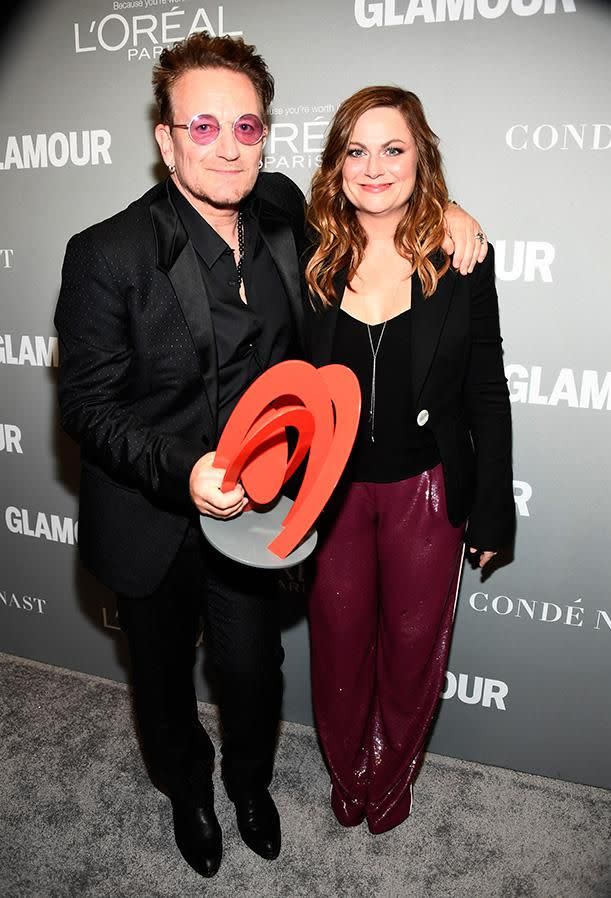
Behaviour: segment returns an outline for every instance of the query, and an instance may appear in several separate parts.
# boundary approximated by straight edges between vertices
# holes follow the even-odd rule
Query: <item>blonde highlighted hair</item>
[[[415,186],[404,215],[395,232],[395,245],[398,253],[410,261],[422,282],[424,295],[428,297],[434,293],[439,279],[449,268],[449,259],[441,248],[445,236],[444,211],[448,201],[448,193],[442,169],[442,160],[438,147],[439,139],[429,127],[419,98],[411,92],[393,86],[373,86],[362,89],[344,101],[339,107],[331,124],[319,168],[313,177],[308,215],[308,223],[315,233],[317,247],[306,268],[306,278],[311,294],[327,306],[342,299],[334,294],[333,278],[341,269],[348,269],[347,283],[349,287],[364,256],[367,238],[354,209],[342,191],[342,171],[351,137],[357,121],[364,112],[379,107],[395,108],[401,113],[415,141],[417,149],[417,169]]]

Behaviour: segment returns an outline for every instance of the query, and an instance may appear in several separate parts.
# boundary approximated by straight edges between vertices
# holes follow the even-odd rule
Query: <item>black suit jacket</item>
[[[154,590],[167,572],[195,510],[189,499],[188,481],[191,468],[201,455],[215,448],[218,387],[216,350],[210,309],[194,249],[171,202],[166,182],[156,186],[120,213],[71,238],[66,250],[55,320],[60,345],[59,400],[62,426],[82,446],[79,516],[79,550],[84,563],[102,582],[119,593],[142,596]],[[254,199],[260,230],[280,273],[290,304],[299,341],[303,341],[303,296],[299,265],[304,229],[304,199],[297,187],[282,174],[261,174],[257,182]]]
[[[438,446],[443,467],[449,520],[456,526],[468,518],[467,543],[482,550],[497,550],[512,541],[515,524],[512,477],[510,401],[503,367],[497,296],[494,279],[494,251],[490,246],[487,257],[470,275],[462,276],[450,269],[441,279],[435,292],[428,300],[423,297],[421,284],[417,275],[412,278],[412,338],[410,352],[414,408],[418,423],[432,431]],[[310,357],[317,367],[330,363],[339,305],[335,304],[323,311],[319,307],[306,313]],[[346,271],[335,279],[336,293],[340,301],[346,284]]]

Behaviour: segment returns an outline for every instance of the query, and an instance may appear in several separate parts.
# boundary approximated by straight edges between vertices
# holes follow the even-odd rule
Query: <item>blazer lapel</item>
[[[414,389],[414,401],[418,401],[431,367],[448,312],[457,277],[450,269],[441,279],[434,294],[426,300],[423,295],[419,276],[412,277],[412,374]],[[331,363],[333,345],[339,310],[347,279],[347,269],[342,269],[335,277],[333,282],[337,298],[333,305],[323,310],[312,311],[310,331],[311,357],[312,363],[318,367]]]
[[[300,346],[304,348],[304,318],[302,281],[296,244],[293,233],[286,219],[276,214],[273,207],[261,200],[258,219],[261,234],[271,254],[279,273],[288,298]]]
[[[210,306],[194,249],[165,189],[151,204],[151,214],[157,242],[157,263],[159,268],[166,273],[172,285],[193,342],[204,381],[212,422],[216,431],[218,402],[218,386],[217,355]]]
[[[433,361],[450,306],[452,296],[455,286],[457,276],[451,268],[440,280],[434,295],[424,299],[420,278],[416,274],[412,279],[412,336],[411,345],[413,390],[414,400],[417,405]]]
[[[336,298],[331,306],[321,309],[320,306],[310,312],[311,319],[310,338],[310,353],[312,363],[317,367],[325,366],[331,362],[333,347],[338,315],[347,279],[347,269],[342,269],[335,275],[333,282]]]

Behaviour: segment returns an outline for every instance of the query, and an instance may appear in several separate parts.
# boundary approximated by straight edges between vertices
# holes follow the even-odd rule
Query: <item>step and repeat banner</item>
[[[17,7],[4,33],[1,58],[0,135],[0,651],[125,681],[128,663],[112,597],[78,563],[78,449],[58,428],[55,396],[58,352],[52,321],[66,241],[73,233],[121,209],[163,176],[154,141],[151,69],[162,48],[196,30],[240,36],[257,45],[276,77],[277,91],[264,168],[289,175],[307,193],[330,118],[342,98],[368,84],[395,83],[417,92],[441,143],[451,195],[478,217],[495,246],[506,367],[515,424],[515,499],[519,523],[513,560],[485,577],[467,567],[463,575],[453,646],[438,720],[430,746],[434,752],[611,788],[611,596],[609,452],[611,431],[609,220],[611,216],[611,82],[608,65],[611,13],[606,4],[574,0],[330,0],[228,0],[221,5],[200,0],[50,0]],[[282,578],[287,719],[311,723],[303,573],[293,569]],[[197,674],[200,698],[208,697],[203,677]]]

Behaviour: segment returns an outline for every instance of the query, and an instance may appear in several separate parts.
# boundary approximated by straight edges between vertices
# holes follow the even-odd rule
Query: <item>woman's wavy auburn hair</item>
[[[333,280],[340,269],[348,268],[347,283],[349,287],[363,258],[368,239],[357,217],[355,208],[346,198],[342,189],[342,171],[351,137],[359,117],[370,109],[381,107],[395,108],[402,114],[417,146],[417,170],[415,186],[395,235],[395,245],[399,254],[410,261],[422,282],[424,295],[428,297],[434,293],[439,279],[449,268],[449,259],[441,248],[445,235],[444,210],[448,202],[448,192],[443,174],[441,154],[438,149],[439,139],[428,125],[421,102],[414,93],[392,86],[371,86],[358,91],[340,105],[333,119],[322,155],[320,167],[313,176],[308,221],[317,238],[317,247],[306,268],[306,278],[313,300],[317,297],[325,307],[342,298],[335,295]]]

